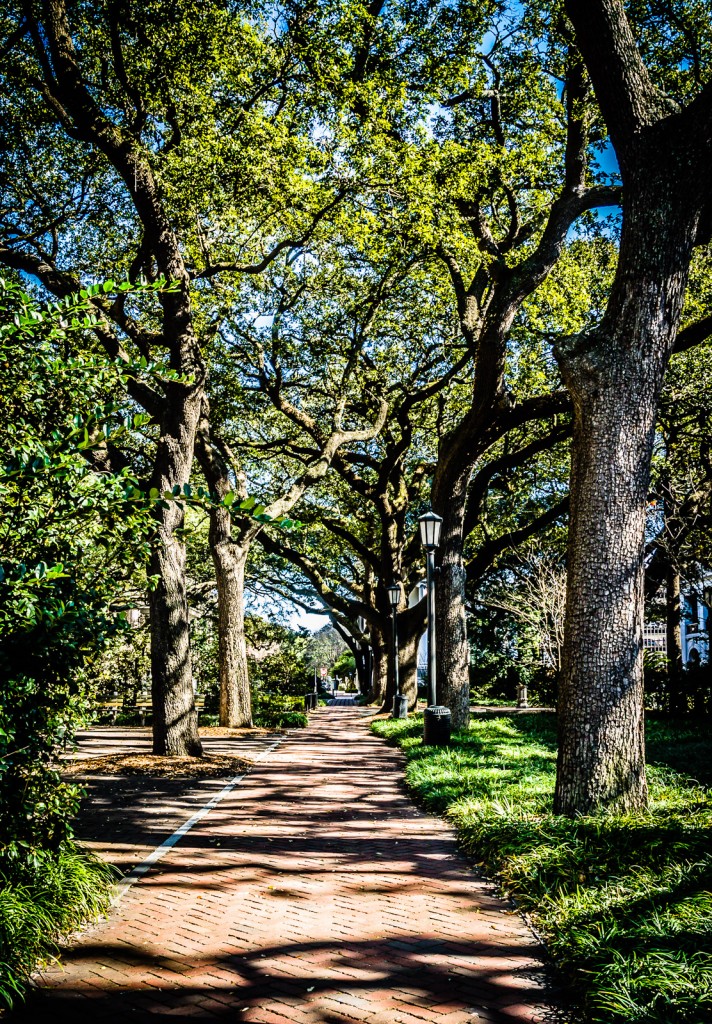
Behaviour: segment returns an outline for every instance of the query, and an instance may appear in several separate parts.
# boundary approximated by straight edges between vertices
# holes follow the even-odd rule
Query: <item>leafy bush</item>
[[[304,697],[293,697],[282,694],[270,694],[258,693],[253,696],[253,720],[255,725],[266,728],[302,728],[308,726],[308,716],[304,710]]]
[[[417,798],[431,810],[444,813],[455,823],[463,848],[530,912],[559,969],[561,983],[579,1003],[583,1019],[608,1024],[631,1021],[647,1024],[701,1024],[712,1019],[712,806],[702,781],[709,782],[712,742],[707,729],[680,728],[657,722],[647,724],[651,805],[646,813],[624,816],[589,816],[571,820],[551,814],[556,759],[555,722],[549,714],[513,718],[478,715],[467,733],[455,735],[451,748],[422,747],[420,720],[374,722],[374,731],[399,743],[408,752],[407,781]],[[695,778],[675,769],[685,765]]]
[[[117,388],[121,378],[114,364],[91,357],[71,359],[66,353],[72,347],[63,316],[81,325],[75,314],[87,308],[86,299],[69,299],[51,308],[41,308],[16,285],[0,280],[0,437],[6,460],[0,472],[0,514],[5,525],[0,546],[0,868],[8,873],[48,852],[57,853],[70,833],[69,822],[78,802],[75,788],[61,783],[51,764],[54,746],[69,734],[88,703],[85,666],[110,635],[125,624],[109,611],[110,600],[120,585],[122,571],[130,571],[145,534],[145,512],[131,501],[136,484],[127,474],[113,475],[94,471],[89,457],[93,446],[114,438],[127,429],[114,402],[105,403],[106,392]]]
[[[123,393],[121,372],[114,363],[90,355],[73,357],[72,332],[92,327],[91,296],[112,290],[95,285],[81,296],[42,308],[16,284],[0,280],[0,440],[5,458],[0,471],[0,515],[4,524],[0,546],[0,944],[0,991],[6,1003],[23,990],[23,979],[58,936],[107,906],[109,887],[107,869],[77,852],[71,841],[71,820],[78,806],[78,788],[63,782],[53,764],[57,746],[70,737],[91,699],[86,668],[110,635],[125,626],[110,610],[111,600],[145,549],[147,513],[135,480],[126,472],[117,475],[97,470],[92,463],[92,452],[146,422],[140,415],[124,417],[112,396]]]
[[[10,876],[0,873],[0,1006],[11,1007],[24,992],[28,976],[41,963],[51,957],[60,939],[89,919],[97,918],[109,909],[114,870],[86,853],[81,853],[67,843],[57,856],[37,855],[33,864]]]

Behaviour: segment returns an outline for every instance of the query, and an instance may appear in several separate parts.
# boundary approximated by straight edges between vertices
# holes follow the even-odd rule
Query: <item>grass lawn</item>
[[[399,744],[407,754],[406,780],[417,800],[429,810],[445,814],[455,825],[465,852],[517,899],[545,938],[562,986],[569,992],[583,1019],[608,1024],[625,1021],[649,1024],[705,1024],[712,1021],[712,805],[708,788],[712,783],[712,723],[693,725],[648,722],[650,808],[645,814],[564,819],[551,814],[555,774],[556,742],[553,714],[510,716],[476,715],[468,732],[454,735],[451,748],[422,747],[422,716],[405,721],[384,720],[373,723],[375,733]]]

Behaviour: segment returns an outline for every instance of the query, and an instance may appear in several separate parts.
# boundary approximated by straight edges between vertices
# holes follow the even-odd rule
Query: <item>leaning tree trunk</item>
[[[151,658],[153,725],[153,753],[163,755],[201,755],[202,748],[198,734],[198,717],[194,699],[190,644],[189,616],[185,574],[185,546],[176,536],[184,521],[184,511],[177,502],[169,501],[166,508],[156,508],[158,526],[152,547],[149,567],[156,584],[149,594],[151,641]],[[192,464],[194,438],[200,401],[199,393],[195,392],[184,398],[180,415],[177,410],[178,402],[168,411],[172,421],[165,425],[159,442],[152,483],[163,494],[177,484],[187,482]]]
[[[667,360],[675,338],[687,277],[695,222],[680,229],[679,211],[668,208],[669,182],[654,182],[653,163],[641,168],[639,181],[629,183],[618,267],[605,318],[596,332],[562,346],[557,355],[574,404],[566,624],[559,708],[559,752],[554,810],[563,814],[590,813],[602,808],[624,813],[645,807],[647,800],[644,739],[643,642],[644,531],[651,456],[658,401]]]
[[[462,475],[450,491],[445,502],[437,502],[436,511],[443,516],[439,554],[439,567],[435,583],[436,606],[437,702],[450,708],[453,728],[459,730],[468,728],[470,713],[470,691],[469,668],[470,655],[467,634],[465,585],[466,573],[463,556],[463,535],[468,473]]]

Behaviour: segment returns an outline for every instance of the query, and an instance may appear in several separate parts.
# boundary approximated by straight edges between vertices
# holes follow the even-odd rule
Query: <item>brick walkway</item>
[[[314,713],[309,731],[291,733],[236,789],[175,846],[146,878],[129,889],[109,921],[89,931],[63,956],[64,969],[48,972],[22,1020],[72,1024],[162,1020],[320,1024],[461,1024],[547,1020],[539,948],[524,923],[475,876],[457,852],[452,834],[443,823],[417,811],[402,792],[401,755],[368,733],[369,712],[336,706]]]

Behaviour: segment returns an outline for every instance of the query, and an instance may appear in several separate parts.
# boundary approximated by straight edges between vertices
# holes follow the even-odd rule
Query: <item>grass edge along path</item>
[[[563,818],[551,814],[556,764],[555,722],[553,714],[515,716],[484,714],[474,716],[469,732],[455,734],[449,749],[422,746],[422,718],[377,721],[371,726],[376,734],[399,745],[407,755],[406,781],[413,797],[429,811],[444,814],[456,829],[463,851],[508,893],[530,917],[546,943],[562,987],[575,1007],[572,1018],[604,1024],[705,1024],[712,1021],[712,802],[709,797],[712,745],[710,723],[696,726],[648,722],[650,809],[641,815]]]

